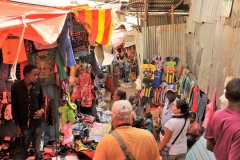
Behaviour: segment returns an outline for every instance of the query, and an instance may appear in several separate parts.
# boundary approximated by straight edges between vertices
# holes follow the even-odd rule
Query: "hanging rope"
[[[16,75],[16,70],[18,58],[20,53],[21,45],[23,41],[23,37],[25,32],[26,27],[27,27],[26,23],[26,19],[25,15],[22,15],[22,18],[23,28],[22,32],[18,46],[17,55],[16,53],[16,58],[11,68],[10,74],[10,78],[9,81],[13,81],[17,80]]]

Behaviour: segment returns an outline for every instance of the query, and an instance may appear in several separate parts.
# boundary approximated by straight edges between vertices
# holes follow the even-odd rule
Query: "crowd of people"
[[[129,47],[127,52],[121,49],[118,49],[115,58],[113,62],[113,79],[115,88],[118,88],[119,86],[119,79],[123,79],[125,83],[126,82],[129,82],[129,79],[133,79],[131,78],[134,77],[136,77],[138,73],[137,72],[137,60],[136,55],[134,51],[131,47]],[[128,76],[132,76],[130,77]]]
[[[157,147],[156,142],[152,134],[152,126],[153,128],[152,116],[150,112],[145,110],[136,97],[132,104],[128,101],[126,101],[126,93],[120,90],[117,90],[111,116],[114,129],[119,134],[123,141],[124,145],[116,138],[114,134],[110,134],[101,140],[97,148],[95,155],[94,160],[123,159],[132,159],[132,158],[140,160],[155,160],[159,159],[168,160],[184,160],[188,150],[198,140],[201,135],[201,127],[196,121],[196,113],[189,111],[189,106],[185,101],[177,98],[173,83],[166,87],[166,98],[163,110],[161,122],[161,129],[160,136],[162,137],[159,146]],[[240,94],[240,79],[236,78],[229,82],[226,88],[226,97],[229,103],[228,108],[221,110],[215,112],[206,131],[205,136],[207,140],[207,149],[214,152],[216,159],[225,160],[229,159],[234,160],[240,159],[239,154],[237,153],[240,146],[239,131]],[[120,147],[110,147],[114,145],[119,146]],[[231,139],[226,139],[227,135]]]
[[[144,108],[137,97],[130,103],[126,98],[126,92],[119,90],[115,90],[113,97],[114,102],[112,108],[111,116],[113,129],[111,133],[101,139],[96,149],[94,160],[102,160],[123,159],[134,160],[161,160],[184,160],[188,149],[198,140],[201,135],[201,129],[199,125],[196,121],[196,113],[190,112],[188,104],[183,100],[177,98],[175,84],[170,84],[166,86],[166,99],[163,108],[161,124],[160,141],[159,147],[152,133],[153,129],[152,114]],[[16,124],[16,132],[17,136],[23,135],[25,146],[29,146],[29,138],[33,138],[33,144],[36,151],[36,159],[42,159],[42,153],[38,150],[42,132],[41,127],[44,111],[42,107],[44,104],[41,84],[37,82],[38,76],[38,71],[35,65],[26,65],[23,71],[25,79],[15,83],[12,87],[11,91],[12,111],[13,118]],[[228,108],[216,111],[213,115],[207,128],[204,136],[207,140],[206,148],[214,153],[217,160],[240,160],[240,154],[238,153],[240,146],[240,78],[236,78],[227,83],[225,96],[228,101]],[[30,110],[24,106],[29,106],[35,110]],[[26,110],[29,110],[28,115],[26,115]],[[27,119],[30,115],[33,118]],[[23,90],[27,94],[22,94]],[[27,154],[27,147],[25,151]]]

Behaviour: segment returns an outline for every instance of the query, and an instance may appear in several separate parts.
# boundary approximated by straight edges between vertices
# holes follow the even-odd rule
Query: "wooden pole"
[[[149,26],[148,25],[148,0],[145,0],[144,3],[145,17],[145,27]]]
[[[174,5],[172,5],[171,8],[171,21],[173,25],[174,23]]]

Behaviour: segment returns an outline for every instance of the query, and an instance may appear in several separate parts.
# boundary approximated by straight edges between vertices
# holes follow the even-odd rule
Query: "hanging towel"
[[[215,88],[214,93],[212,98],[211,103],[209,103],[206,107],[207,112],[206,115],[205,119],[202,126],[205,128],[207,128],[208,124],[209,123],[212,116],[216,108],[216,98],[217,88]]]

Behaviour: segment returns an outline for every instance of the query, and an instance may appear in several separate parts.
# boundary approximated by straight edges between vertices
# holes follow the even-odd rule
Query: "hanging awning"
[[[24,38],[30,40],[44,44],[51,44],[56,41],[63,27],[66,16],[69,11],[66,11],[55,8],[42,6],[19,3],[6,1],[0,1],[0,48],[3,42],[8,34],[13,34],[20,37],[24,26],[27,26],[24,34]]]

